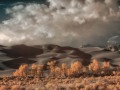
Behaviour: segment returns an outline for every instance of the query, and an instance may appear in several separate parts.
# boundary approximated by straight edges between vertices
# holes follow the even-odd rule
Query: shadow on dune
[[[15,69],[20,68],[18,67],[22,64],[31,64],[36,62],[36,61],[25,58],[16,58],[18,59],[14,59],[9,61],[2,62],[3,64],[10,68],[14,68]]]
[[[90,60],[92,56],[90,54],[84,53],[85,52],[78,50],[80,49],[69,47],[62,47],[63,50],[73,50],[73,51],[70,55],[76,56],[81,59],[82,59],[82,64],[86,66],[86,65],[90,64]]]
[[[39,55],[46,54],[47,56],[47,53],[56,53],[56,55],[61,54],[66,56],[64,57],[62,57],[62,56],[58,58],[59,57],[53,56],[52,55],[49,59],[48,57],[48,61],[53,60],[58,60],[56,61],[61,62],[61,58],[62,59],[66,57],[68,57],[74,60],[78,60],[82,61],[83,65],[85,65],[85,66],[91,63],[90,62],[92,56],[89,54],[85,53],[82,51],[81,51],[77,48],[70,47],[66,46],[64,47],[56,45],[49,44],[47,45],[41,45],[33,46],[19,45],[13,46],[9,48],[2,48],[2,50],[0,50],[2,52],[6,53],[6,55],[13,58],[18,58],[16,59],[15,59],[8,61],[3,62],[3,64],[7,66],[8,67],[13,68],[17,68],[23,63],[31,64],[37,62],[35,61],[34,61],[38,54]],[[34,60],[29,59],[31,58],[34,58]]]
[[[27,57],[25,58],[35,57],[35,56],[43,53],[43,50],[39,48],[31,47],[33,46],[19,45],[15,45],[17,46],[13,46],[9,49],[2,49],[1,51],[7,54],[7,56],[14,58],[19,57]]]

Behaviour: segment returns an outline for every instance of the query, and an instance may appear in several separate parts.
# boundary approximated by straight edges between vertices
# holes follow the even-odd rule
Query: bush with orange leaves
[[[55,68],[55,77],[59,77],[57,78],[61,77],[61,68],[57,66]]]
[[[88,66],[90,71],[96,71],[100,69],[100,64],[95,58],[92,63]]]
[[[80,72],[82,72],[83,65],[82,64],[80,61],[77,61],[73,63],[72,62],[71,66],[67,71],[67,75],[70,76],[75,76],[80,74]]]
[[[36,64],[32,64],[31,68],[30,72],[31,70],[30,75],[35,76],[37,75],[37,65]]]
[[[44,75],[43,70],[44,66],[45,65],[41,64],[37,66],[37,76],[40,77],[44,77]]]
[[[68,68],[67,64],[64,63],[60,66],[62,67],[58,67],[55,60],[53,61],[48,62],[47,64],[49,67],[48,71],[49,70],[48,76],[49,75],[51,77],[73,77],[78,76],[83,73],[87,73],[86,74],[89,72],[90,71],[94,72],[94,74],[100,73],[98,74],[102,73],[101,70],[104,70],[103,72],[105,75],[104,71],[108,74],[109,73],[110,63],[111,62],[106,61],[105,60],[101,66],[99,62],[97,61],[99,60],[94,59],[92,63],[87,67],[82,65],[83,64],[79,61],[76,61],[72,63],[70,67]],[[38,65],[34,64],[31,65],[30,73],[29,71],[28,73],[28,65],[26,64],[24,64],[20,66],[18,70],[15,70],[17,71],[13,73],[13,76],[27,76],[28,74],[29,73],[29,75],[37,77],[45,77],[43,71],[44,73],[44,65],[42,64]],[[89,67],[89,71],[88,72],[88,69]]]
[[[72,77],[74,74],[73,70],[70,68],[71,69],[67,69],[67,75],[68,77]]]
[[[108,61],[104,61],[103,64],[103,68],[105,69],[109,69],[110,67],[110,62]]]
[[[46,64],[49,66],[50,72],[49,76],[55,77],[55,71],[56,61],[54,60],[55,61],[51,61]]]
[[[67,66],[64,62],[61,66],[61,75],[62,77],[66,77],[67,73]]]
[[[13,75],[14,76],[27,76],[28,70],[28,64],[22,64],[19,68],[19,69],[14,72]]]
[[[73,67],[70,68],[74,70],[74,73],[79,74],[82,70],[83,66],[81,62],[79,61],[77,61],[73,63]]]

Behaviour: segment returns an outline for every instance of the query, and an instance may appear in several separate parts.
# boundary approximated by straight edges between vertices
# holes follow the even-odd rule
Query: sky
[[[0,16],[0,22],[6,19],[9,19],[9,15],[6,15],[5,13],[5,9],[8,8],[12,7],[13,5],[18,4],[18,6],[21,2],[21,4],[24,3],[24,4],[27,3],[25,4],[30,3],[38,3],[43,4],[41,3],[46,3],[46,0],[0,0],[0,13],[1,11]]]
[[[31,45],[50,44],[65,45],[70,46],[79,47],[82,45],[88,44],[97,45],[106,45],[108,40],[112,37],[120,35],[120,8],[118,2],[118,0],[0,0],[0,44],[9,46],[10,45],[22,44]],[[48,5],[49,2],[49,7]]]

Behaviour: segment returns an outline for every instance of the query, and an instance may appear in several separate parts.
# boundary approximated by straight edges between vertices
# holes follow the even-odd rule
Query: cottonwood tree
[[[103,68],[105,69],[109,69],[110,67],[110,62],[108,61],[104,61],[103,64]]]
[[[36,64],[32,64],[31,69],[31,74],[32,76],[36,76],[37,74],[37,65]]]
[[[57,66],[55,68],[55,76],[57,77],[61,77],[61,68]]]
[[[54,78],[55,74],[55,70],[56,62],[55,60],[53,61],[51,61],[46,64],[49,66],[50,72],[49,76],[53,76]]]
[[[110,62],[108,61],[104,61],[103,64],[103,68],[104,72],[103,70],[104,74],[110,74],[111,73],[110,68]]]
[[[98,61],[95,59],[94,59],[92,63],[88,66],[90,71],[96,71],[100,69],[100,65]]]
[[[27,76],[28,70],[28,64],[22,64],[19,68],[19,69],[14,72],[13,75],[14,76]]]
[[[81,62],[79,61],[77,61],[71,64],[71,73],[73,73],[75,75],[79,75],[82,70],[83,66]]]
[[[67,71],[67,66],[64,62],[61,67],[61,75],[62,77],[66,77]]]
[[[37,66],[37,76],[40,77],[44,77],[44,73],[43,70],[44,66],[45,65],[41,64]]]
[[[74,74],[73,70],[70,68],[68,69],[67,70],[67,75],[68,77],[72,77]]]
[[[77,62],[74,62],[75,71],[78,75],[82,70],[83,66],[81,62],[80,61],[75,61]]]

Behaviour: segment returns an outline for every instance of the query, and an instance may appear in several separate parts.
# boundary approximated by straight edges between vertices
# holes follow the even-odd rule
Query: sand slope
[[[68,66],[70,66],[70,64],[77,60],[81,61],[84,64],[82,65],[86,65],[90,64],[90,63],[92,59],[96,59],[102,62],[105,60],[109,60],[113,66],[120,65],[120,53],[118,52],[113,52],[104,50],[104,48],[96,47],[92,47],[76,48],[65,46],[64,47],[62,46],[47,44],[49,45],[40,45],[34,46],[18,45],[10,47],[6,47],[2,46],[0,48],[0,74],[3,74],[4,72],[8,74],[13,71],[13,70],[18,68],[21,64],[25,63],[30,64],[34,63],[38,64],[42,63],[46,65],[47,62],[52,60],[56,60],[59,66],[62,63],[67,63]]]

